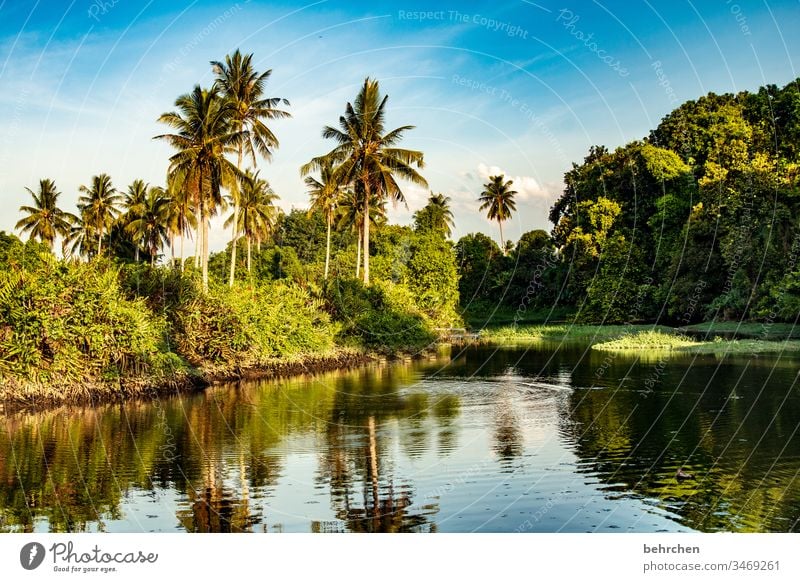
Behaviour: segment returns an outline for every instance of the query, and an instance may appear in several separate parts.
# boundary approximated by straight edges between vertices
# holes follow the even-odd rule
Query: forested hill
[[[800,155],[800,94],[797,81],[780,88],[772,84],[753,92],[718,95],[712,93],[684,104],[666,116],[648,137],[611,151],[602,146],[593,146],[581,164],[575,164],[565,175],[566,189],[551,209],[552,243],[561,259],[536,284],[535,302],[541,307],[555,304],[572,306],[579,311],[579,320],[615,322],[659,320],[666,323],[689,323],[701,320],[743,318],[772,321],[794,321],[800,311],[800,190],[798,186]],[[509,306],[522,300],[520,280],[507,293]]]

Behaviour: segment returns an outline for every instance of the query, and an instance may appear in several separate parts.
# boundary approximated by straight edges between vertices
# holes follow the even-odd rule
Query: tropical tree
[[[174,240],[176,236],[180,237],[180,270],[184,271],[184,242],[186,237],[191,235],[191,230],[197,227],[197,219],[192,206],[192,197],[183,183],[182,177],[176,174],[172,174],[167,177],[167,196],[169,200],[166,216],[166,223],[172,257],[172,261],[174,265]]]
[[[227,55],[224,62],[215,61],[211,62],[216,78],[215,83],[221,94],[232,106],[232,124],[234,129],[240,132],[240,137],[237,147],[237,167],[240,171],[244,154],[249,155],[255,167],[257,151],[267,162],[271,159],[272,151],[279,146],[279,140],[264,122],[267,120],[290,117],[290,113],[276,108],[281,104],[290,105],[286,98],[264,97],[265,86],[272,72],[270,69],[261,74],[255,71],[252,64],[253,54],[243,55],[238,49],[231,55]],[[232,224],[232,235],[229,286],[233,285],[235,277],[236,251],[239,232],[239,200],[238,193],[235,189],[231,192],[234,206]]]
[[[278,198],[266,180],[259,178],[259,172],[246,171],[241,180],[239,195],[240,200],[238,220],[235,212],[228,219],[225,224],[226,227],[236,222],[239,230],[237,235],[244,235],[247,242],[247,266],[248,274],[251,274],[251,254],[252,244],[254,240],[259,243],[267,237],[273,229],[277,215],[277,209],[274,203]]]
[[[122,199],[113,185],[110,177],[104,173],[92,177],[91,186],[81,185],[78,190],[84,194],[78,198],[83,222],[92,229],[98,241],[97,250],[98,257],[102,252],[102,240],[105,233],[111,226],[119,213],[119,205]]]
[[[17,222],[15,228],[19,229],[24,233],[29,233],[30,238],[37,238],[46,244],[52,249],[56,236],[66,237],[69,233],[72,221],[75,217],[59,208],[57,203],[60,195],[54,181],[49,179],[42,179],[39,183],[39,188],[37,193],[28,188],[25,188],[32,197],[34,202],[34,206],[21,206],[20,211],[28,215]]]
[[[425,207],[414,213],[415,228],[419,231],[430,231],[442,233],[446,238],[450,237],[454,223],[454,219],[453,214],[450,208],[450,198],[440,193],[434,195],[432,192]]]
[[[148,192],[136,218],[126,225],[126,231],[137,241],[142,241],[150,257],[150,263],[153,267],[159,250],[167,241],[168,233],[167,220],[170,200],[162,187],[151,187]]]
[[[149,185],[140,179],[136,179],[129,185],[128,189],[123,198],[122,205],[125,210],[125,214],[121,217],[127,230],[128,225],[135,220],[140,217],[144,209],[149,189]],[[135,248],[135,262],[139,262],[140,247],[143,241],[140,239],[134,239],[133,241]]]
[[[507,252],[503,238],[502,223],[511,218],[512,212],[516,211],[516,204],[514,198],[517,192],[511,189],[512,180],[504,181],[505,177],[501,175],[489,177],[489,182],[484,185],[484,191],[482,191],[478,199],[481,203],[480,210],[486,210],[489,220],[497,220],[500,232],[500,247],[505,255]]]
[[[385,118],[388,96],[381,96],[378,81],[366,78],[353,104],[348,103],[344,115],[339,118],[339,129],[327,126],[322,131],[323,138],[334,140],[337,144],[328,154],[313,159],[301,168],[301,175],[307,175],[329,163],[335,167],[334,180],[341,184],[353,184],[355,193],[361,196],[364,202],[362,237],[364,260],[363,281],[369,284],[369,244],[370,214],[369,207],[375,194],[380,200],[390,199],[396,202],[405,202],[404,196],[397,182],[396,176],[427,188],[427,181],[414,169],[424,167],[423,152],[396,147],[405,132],[414,126],[402,126],[387,132],[385,128]]]
[[[76,255],[82,257],[88,257],[97,251],[97,242],[95,230],[88,218],[87,213],[83,208],[79,216],[71,215],[69,231],[65,237],[62,244],[62,251],[66,257],[71,257]]]
[[[341,197],[342,189],[341,185],[335,181],[333,168],[331,164],[326,162],[320,169],[320,180],[310,176],[306,176],[305,183],[308,188],[311,199],[311,206],[309,214],[315,211],[321,212],[325,218],[327,229],[324,278],[327,279],[329,271],[331,235],[331,228],[336,215],[336,209]]]
[[[209,220],[222,203],[221,188],[236,189],[235,179],[242,174],[236,166],[227,159],[226,154],[236,153],[243,137],[243,132],[237,129],[233,122],[234,106],[228,101],[221,98],[217,86],[205,90],[197,85],[191,93],[180,96],[175,103],[177,111],[162,114],[158,120],[176,130],[176,133],[158,135],[153,139],[164,139],[178,151],[170,159],[170,172],[184,176],[184,183],[192,190],[198,223],[197,231],[203,289],[208,290],[208,238]]]
[[[341,197],[337,210],[337,230],[342,231],[349,229],[357,234],[357,245],[356,278],[360,275],[363,230],[364,212],[366,207],[364,197],[349,189]],[[381,200],[377,195],[373,195],[369,207],[369,219],[372,226],[380,226],[386,222],[386,200]]]

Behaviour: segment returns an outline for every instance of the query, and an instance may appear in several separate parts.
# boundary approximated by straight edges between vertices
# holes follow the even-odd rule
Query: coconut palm
[[[24,233],[29,233],[30,238],[37,238],[52,249],[56,236],[66,237],[69,233],[74,216],[61,210],[58,206],[58,199],[61,193],[57,189],[55,182],[49,179],[42,179],[39,183],[39,188],[37,193],[28,188],[25,188],[32,197],[34,202],[34,206],[21,206],[20,211],[28,215],[17,222],[15,228],[19,229]]]
[[[354,190],[348,190],[342,196],[338,204],[337,213],[337,230],[343,231],[349,229],[357,234],[357,246],[356,277],[359,278],[361,263],[362,241],[365,204],[363,195],[356,194]],[[371,225],[378,226],[386,222],[386,199],[381,200],[377,195],[373,195],[369,207],[369,218]]]
[[[451,198],[439,193],[434,195],[432,192],[425,207],[414,214],[415,227],[419,230],[428,230],[441,233],[448,237],[450,237],[454,223],[454,217],[450,207]]]
[[[168,231],[169,241],[172,257],[172,261],[174,265],[174,240],[176,236],[180,237],[180,257],[181,272],[184,268],[184,242],[186,237],[190,236],[191,230],[197,226],[197,219],[192,207],[192,197],[184,185],[180,175],[168,175],[167,182],[167,196],[169,200],[166,216],[166,224]]]
[[[125,228],[133,221],[140,217],[145,207],[149,185],[140,179],[135,179],[129,186],[127,191],[123,197],[122,205],[125,210],[123,218]],[[139,263],[140,248],[143,241],[140,239],[134,239],[133,243],[135,247],[135,262]]]
[[[221,187],[236,188],[235,180],[242,173],[227,159],[226,154],[236,153],[244,133],[233,125],[234,108],[230,102],[221,98],[217,87],[202,89],[198,84],[191,93],[180,96],[175,103],[178,110],[162,114],[157,120],[175,129],[177,133],[157,135],[154,139],[164,139],[178,151],[170,159],[170,174],[177,173],[184,176],[184,182],[193,194],[198,224],[197,231],[203,289],[208,290],[208,236],[209,220],[222,203]]]
[[[309,214],[315,211],[321,212],[325,218],[327,227],[326,250],[324,278],[327,279],[329,271],[331,235],[331,229],[336,213],[337,205],[341,197],[341,185],[335,181],[332,164],[326,162],[321,168],[319,180],[311,176],[306,176],[305,183],[308,188],[311,199],[311,206]]]
[[[76,255],[82,257],[88,257],[97,251],[97,240],[95,230],[90,221],[85,210],[82,210],[80,216],[72,216],[70,223],[70,228],[62,244],[62,251],[66,257],[72,257]]]
[[[415,168],[423,168],[423,154],[419,151],[402,149],[395,147],[405,132],[414,126],[402,126],[387,132],[384,127],[387,96],[381,97],[378,81],[366,78],[353,104],[347,103],[345,114],[339,118],[340,129],[325,127],[322,133],[324,138],[334,140],[337,144],[327,155],[316,158],[301,168],[301,174],[306,175],[321,169],[326,162],[335,165],[334,178],[341,184],[353,183],[356,187],[355,192],[363,196],[365,207],[363,217],[364,283],[369,284],[369,208],[373,195],[377,194],[380,200],[390,199],[396,202],[404,202],[404,196],[396,180],[397,176],[424,187],[428,184]]]
[[[484,185],[484,189],[478,199],[481,203],[480,210],[487,210],[487,217],[491,220],[497,220],[500,231],[500,246],[504,254],[508,253],[503,239],[502,223],[511,218],[512,212],[516,211],[516,206],[514,198],[517,192],[511,189],[512,180],[504,181],[505,177],[501,175],[489,177],[489,182]]]
[[[126,225],[125,230],[137,241],[142,241],[150,257],[150,263],[153,267],[159,249],[167,242],[168,232],[167,223],[169,200],[164,189],[160,187],[154,187],[149,189],[146,197],[136,218]]]
[[[290,105],[286,98],[264,97],[265,86],[272,72],[270,69],[261,74],[255,71],[252,64],[253,54],[244,55],[237,49],[233,54],[225,56],[225,62],[211,61],[216,78],[215,84],[219,87],[222,97],[233,105],[233,128],[241,132],[241,138],[238,144],[237,168],[241,171],[243,154],[249,155],[255,167],[257,151],[265,160],[271,160],[272,150],[279,146],[279,140],[263,121],[273,119],[290,117],[290,113],[276,108],[281,104]],[[233,212],[231,253],[229,285],[233,285],[235,277],[236,254],[238,234],[239,204],[238,193],[234,190],[232,194],[234,208]]]
[[[259,244],[272,232],[277,215],[277,209],[274,203],[278,198],[266,180],[259,178],[259,172],[254,173],[247,171],[241,179],[239,194],[240,202],[238,220],[235,213],[231,215],[225,223],[226,228],[236,221],[239,229],[237,235],[244,235],[247,243],[247,266],[248,274],[251,274],[251,255],[252,243],[255,239]]]
[[[97,252],[98,256],[102,253],[102,240],[105,233],[111,226],[119,213],[118,205],[123,200],[113,185],[110,177],[103,173],[92,177],[91,186],[81,185],[78,190],[84,194],[79,197],[78,205],[81,210],[82,220],[90,226],[98,240]]]

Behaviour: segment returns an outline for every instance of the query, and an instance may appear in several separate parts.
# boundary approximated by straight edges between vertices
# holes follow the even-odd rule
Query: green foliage
[[[370,349],[391,351],[417,351],[429,346],[436,338],[432,322],[416,307],[414,295],[405,287],[388,281],[376,281],[370,287],[366,287],[357,279],[340,279],[333,282],[327,290],[326,296],[334,318],[342,323],[340,339],[346,343],[354,342]]]
[[[97,261],[89,264],[60,262],[44,253],[35,269],[13,268],[0,272],[0,351],[3,355],[3,375],[39,383],[57,380],[71,381],[108,379],[119,376],[165,371],[154,368],[158,354],[166,351],[165,320],[148,309],[143,300],[128,298],[119,284],[117,270]]]

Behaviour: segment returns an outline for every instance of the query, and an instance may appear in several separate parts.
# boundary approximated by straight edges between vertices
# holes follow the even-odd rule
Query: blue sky
[[[456,236],[479,230],[497,238],[497,228],[479,214],[476,198],[488,175],[503,170],[520,192],[517,216],[504,229],[512,240],[531,228],[550,228],[546,212],[561,190],[563,173],[595,143],[615,147],[642,137],[679,103],[706,93],[754,89],[767,82],[782,85],[797,78],[800,61],[800,1],[793,1],[639,2],[345,2],[334,0],[308,3],[108,0],[57,2],[0,0],[0,230],[12,230],[27,194],[44,176],[57,180],[65,208],[73,210],[79,186],[101,171],[109,173],[120,190],[138,176],[154,184],[163,184],[170,148],[150,138],[165,129],[154,120],[195,84],[209,85],[213,79],[209,63],[238,48],[254,54],[258,70],[273,69],[267,92],[290,100],[293,118],[272,124],[282,144],[271,162],[258,164],[288,209],[308,204],[298,166],[331,148],[320,136],[321,126],[334,123],[367,75],[378,78],[389,99],[389,125],[416,125],[403,144],[426,152],[425,175],[432,189],[451,195],[456,216]],[[424,205],[427,192],[410,186],[405,189],[409,207],[392,209],[392,220],[409,224],[413,211]],[[228,236],[214,223],[211,249],[221,249]]]

